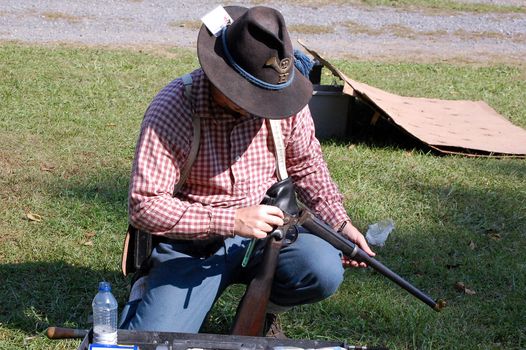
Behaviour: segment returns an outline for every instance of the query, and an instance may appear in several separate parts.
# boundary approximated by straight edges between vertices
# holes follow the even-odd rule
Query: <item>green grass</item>
[[[42,334],[48,325],[89,327],[88,316],[98,280],[111,281],[122,308],[126,295],[126,281],[120,274],[120,257],[123,234],[127,225],[126,200],[130,165],[143,112],[154,94],[172,79],[198,66],[193,52],[174,49],[170,57],[141,52],[1,44],[0,49],[0,307],[0,349],[74,349],[79,341],[50,341]],[[346,340],[353,344],[384,344],[393,349],[518,349],[526,347],[526,315],[523,310],[526,286],[526,161],[515,159],[476,159],[453,156],[439,156],[417,145],[402,147],[373,133],[364,138],[323,142],[324,152],[334,178],[345,197],[346,208],[358,227],[365,231],[368,224],[391,217],[397,225],[384,248],[376,248],[380,260],[432,296],[447,298],[450,307],[438,314],[372,270],[349,270],[343,285],[334,297],[317,304],[298,308],[282,316],[287,334],[291,337]],[[482,99],[519,126],[526,127],[526,92],[524,67],[498,65],[480,66],[438,64],[408,64],[335,61],[336,65],[351,77],[400,94],[456,99]],[[205,328],[210,332],[226,333],[242,289],[233,287],[220,299]],[[460,281],[477,294],[463,294],[454,287]],[[41,222],[27,220],[28,213],[41,215]]]

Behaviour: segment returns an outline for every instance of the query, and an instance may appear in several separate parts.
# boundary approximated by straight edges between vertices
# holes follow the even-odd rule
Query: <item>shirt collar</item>
[[[262,118],[252,115],[246,116],[242,116],[235,114],[228,110],[218,105],[211,96],[210,89],[210,82],[204,73],[202,69],[198,69],[198,74],[194,80],[194,85],[197,89],[197,99],[195,109],[201,118],[208,118],[216,120],[235,121],[241,122]]]

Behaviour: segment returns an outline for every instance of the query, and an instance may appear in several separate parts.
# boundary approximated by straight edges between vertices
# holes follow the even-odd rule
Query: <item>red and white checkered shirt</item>
[[[234,220],[236,208],[259,204],[268,188],[277,181],[274,145],[268,124],[264,119],[255,116],[243,117],[232,114],[215,103],[211,97],[208,80],[202,70],[198,69],[191,73],[193,79],[192,94],[195,111],[201,119],[201,136],[199,153],[184,185],[174,198],[173,191],[190,151],[193,135],[191,106],[184,94],[184,86],[181,79],[174,80],[156,96],[145,113],[137,146],[132,172],[129,195],[129,222],[139,229],[177,239],[207,239],[214,235],[234,236]],[[320,145],[314,134],[314,125],[308,106],[297,114],[281,121],[281,125],[286,151],[287,170],[295,185],[298,198],[316,214],[334,227],[349,219],[342,204],[342,197],[332,180],[322,156]]]

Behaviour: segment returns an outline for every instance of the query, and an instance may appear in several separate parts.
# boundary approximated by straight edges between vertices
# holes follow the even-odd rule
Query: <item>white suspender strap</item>
[[[198,115],[195,111],[192,95],[192,76],[188,73],[182,77],[183,82],[185,89],[185,97],[189,100],[191,107],[192,118],[193,132],[193,138],[191,142],[191,148],[187,160],[182,169],[180,173],[180,178],[178,182],[174,188],[174,196],[179,191],[186,181],[189,175],[192,166],[198,154],[201,135],[201,126],[200,119]]]
[[[192,114],[193,136],[191,144],[191,149],[188,158],[181,171],[180,179],[174,188],[174,196],[181,189],[188,177],[192,166],[198,154],[201,135],[201,126],[200,119],[196,112],[195,112],[192,95],[192,78],[190,74],[185,74],[182,78],[185,89],[185,97],[190,101]],[[285,148],[281,128],[280,120],[268,119],[270,128],[275,147],[276,165],[276,173],[278,180],[282,180],[288,177],[285,159]]]
[[[271,119],[267,119],[269,123],[271,132],[275,147],[276,165],[276,173],[278,180],[282,180],[288,177],[286,166],[285,155],[285,148],[281,128],[280,120]]]

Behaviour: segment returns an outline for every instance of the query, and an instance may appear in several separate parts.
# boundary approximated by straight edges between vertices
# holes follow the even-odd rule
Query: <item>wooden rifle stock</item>
[[[251,281],[247,287],[244,295],[238,307],[231,333],[232,335],[255,336],[261,336],[263,332],[265,317],[273,280],[279,257],[280,250],[283,243],[282,235],[276,234],[276,229],[267,239],[262,262],[257,274]]]
[[[440,311],[446,306],[446,302],[442,299],[434,300],[429,296],[404,279],[377,260],[371,257],[356,245],[352,242],[344,237],[322,221],[314,216],[309,210],[305,209],[299,219],[299,223],[312,233],[325,240],[339,250],[346,256],[357,261],[364,262],[391,280],[436,311]]]
[[[256,275],[249,284],[239,305],[231,332],[232,335],[255,336],[259,336],[263,335],[263,329],[265,325],[266,311],[268,304],[273,280],[279,257],[280,250],[284,242],[287,233],[297,220],[296,216],[299,212],[299,208],[297,205],[293,184],[291,178],[286,178],[274,184],[268,189],[261,204],[273,205],[281,209],[286,214],[284,225],[276,228],[268,237],[263,255],[263,259]]]

